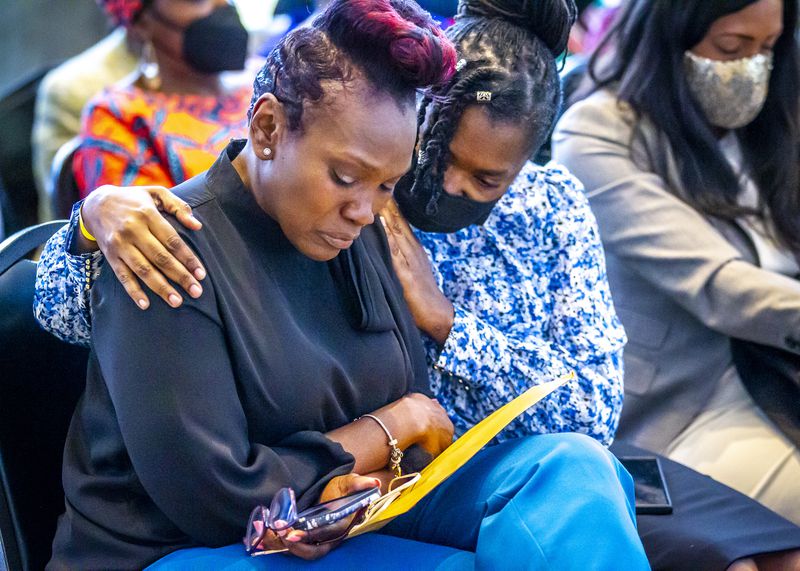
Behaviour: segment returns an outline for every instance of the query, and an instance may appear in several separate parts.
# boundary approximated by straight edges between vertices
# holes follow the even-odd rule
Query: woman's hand
[[[452,443],[454,431],[453,425],[446,412],[436,399],[431,398],[421,393],[409,393],[400,399],[383,407],[372,413],[379,418],[386,424],[394,438],[398,439],[398,445],[403,451],[413,446],[417,445],[434,458]],[[364,419],[365,422],[375,422],[370,419]]]
[[[291,553],[303,559],[310,560],[318,559],[340,544],[343,539],[326,543],[319,544],[309,543],[309,533],[289,528],[278,533],[269,530],[261,544],[261,549],[286,549]],[[343,476],[334,477],[324,489],[319,500],[319,504],[325,502],[363,490],[380,487],[381,482],[378,478],[351,473]],[[327,535],[334,537],[340,533],[344,534],[347,530],[352,518],[346,518],[327,528],[319,528],[319,532],[325,530]]]
[[[360,491],[380,486],[381,481],[375,477],[363,476],[353,473],[345,475],[333,477],[324,489],[320,496],[319,503],[328,501]]]
[[[197,258],[162,215],[161,211],[173,214],[187,229],[198,230],[202,225],[192,214],[190,206],[163,187],[138,187],[120,188],[106,185],[89,194],[82,207],[82,218],[87,229],[97,240],[97,245],[128,294],[141,309],[148,309],[149,302],[136,277],[172,307],[178,307],[182,302],[182,296],[168,283],[167,278],[180,285],[191,297],[198,298],[202,293],[202,288],[198,281],[205,278],[206,272]],[[92,243],[80,235],[79,244],[83,250],[91,249]]]
[[[411,393],[403,399],[408,410],[407,417],[409,421],[418,425],[416,438],[412,444],[417,445],[434,458],[440,454],[453,442],[454,426],[444,409],[437,400],[420,393]]]
[[[364,476],[374,479],[380,483],[380,489],[382,495],[387,493],[390,485],[395,476],[394,472],[388,468],[384,468],[384,469],[368,473]]]
[[[432,273],[428,256],[414,235],[410,226],[399,211],[395,202],[392,201],[379,213],[386,232],[395,271],[404,290],[404,297],[418,328],[423,331],[440,344],[444,344],[453,325],[454,311],[452,304],[439,289]]]
[[[436,400],[419,393],[411,393],[370,413],[380,419],[397,443],[398,448],[404,451],[417,444],[421,448],[431,457],[436,457],[453,442],[454,427],[446,412]],[[387,444],[387,436],[380,425],[374,419],[361,418],[326,433],[328,438],[338,443],[355,458],[354,472],[369,473],[388,467],[390,448]],[[411,454],[419,459],[420,454]]]

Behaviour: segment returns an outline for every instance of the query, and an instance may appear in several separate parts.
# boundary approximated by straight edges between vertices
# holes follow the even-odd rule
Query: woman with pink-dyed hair
[[[283,521],[262,517],[263,526],[252,535],[247,517],[257,505],[268,505],[286,487],[293,489],[298,509],[383,483],[401,455],[423,461],[450,445],[454,429],[443,408],[430,395],[424,348],[394,272],[385,233],[374,217],[389,202],[394,186],[410,167],[416,138],[415,88],[446,82],[455,70],[455,49],[425,13],[409,0],[336,0],[311,27],[292,32],[277,47],[256,79],[247,140],[233,140],[209,171],[176,188],[203,227],[190,235],[171,219],[209,270],[203,294],[186,300],[177,311],[159,299],[145,313],[127,300],[124,287],[110,271],[101,272],[93,289],[93,344],[84,396],[73,418],[63,460],[66,512],[59,522],[50,569],[138,569],[185,548],[234,544],[235,556],[244,557],[241,536],[248,534],[247,550],[282,549],[310,560],[328,554],[336,538],[295,529],[290,510]],[[647,569],[647,562],[635,529],[631,478],[601,445],[585,435],[553,434],[519,439],[485,449],[407,514],[393,521],[382,533],[439,545],[439,553],[459,555],[461,564],[478,567]],[[197,552],[183,566],[219,568],[232,556]],[[326,566],[353,567],[346,543]],[[93,237],[83,223],[75,246],[86,248]],[[181,552],[161,564],[181,566]],[[268,563],[278,568],[292,563],[280,557]],[[382,558],[404,555],[371,550]]]

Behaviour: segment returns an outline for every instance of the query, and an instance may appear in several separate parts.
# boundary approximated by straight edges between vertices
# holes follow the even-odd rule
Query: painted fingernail
[[[192,284],[189,288],[189,292],[192,297],[197,298],[202,294],[202,288],[197,284]]]
[[[176,307],[180,305],[182,300],[181,299],[177,294],[171,293],[168,297],[169,302],[171,306]]]
[[[378,479],[373,479],[374,484],[375,482],[376,487],[380,487],[381,485],[381,481]]]
[[[143,310],[147,309],[149,306],[149,302],[145,299],[140,299],[137,301],[137,305]]]
[[[202,268],[198,268],[194,271],[194,275],[196,279],[201,280],[205,278],[206,277],[206,273],[204,269]]]

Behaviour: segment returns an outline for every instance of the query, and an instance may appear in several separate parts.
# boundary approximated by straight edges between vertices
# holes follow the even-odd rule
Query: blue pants
[[[483,450],[409,512],[393,521],[379,533],[346,542],[320,561],[309,563],[281,555],[248,559],[242,547],[234,546],[221,550],[199,549],[177,552],[159,561],[153,568],[178,568],[253,569],[348,569],[354,567],[376,569],[436,568],[441,569],[482,569],[629,570],[650,569],[635,527],[632,479],[611,454],[591,438],[576,434],[551,434],[515,439]],[[425,557],[426,546],[430,551],[430,564],[423,567],[410,565],[412,557]],[[416,542],[402,542],[384,535]],[[413,546],[409,551],[403,545]],[[424,542],[435,546],[419,545]]]
[[[454,547],[476,552],[475,567],[479,569],[582,569],[633,570],[649,568],[635,525],[632,479],[611,454],[592,438],[576,434],[553,434],[516,439],[485,449],[408,513],[390,523],[383,531],[393,535]]]

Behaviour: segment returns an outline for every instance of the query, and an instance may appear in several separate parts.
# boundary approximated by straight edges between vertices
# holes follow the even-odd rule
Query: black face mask
[[[430,198],[411,194],[416,168],[416,160],[411,171],[398,181],[394,190],[394,197],[401,212],[411,225],[425,232],[444,233],[454,233],[472,225],[482,225],[486,220],[499,199],[488,202],[481,202],[459,196],[452,196],[442,190],[436,204],[438,208],[435,214],[429,214],[425,211]]]
[[[231,70],[240,70],[244,68],[248,45],[248,33],[242,24],[234,6],[226,5],[215,9],[210,14],[191,23],[184,31],[183,44],[183,55],[187,62],[198,71],[204,73],[215,73]]]
[[[227,4],[215,9],[205,17],[197,19],[184,28],[167,18],[151,6],[151,13],[158,21],[183,33],[183,57],[190,66],[200,73],[217,73],[225,71],[244,69],[248,45],[248,32],[243,26],[234,6]]]

